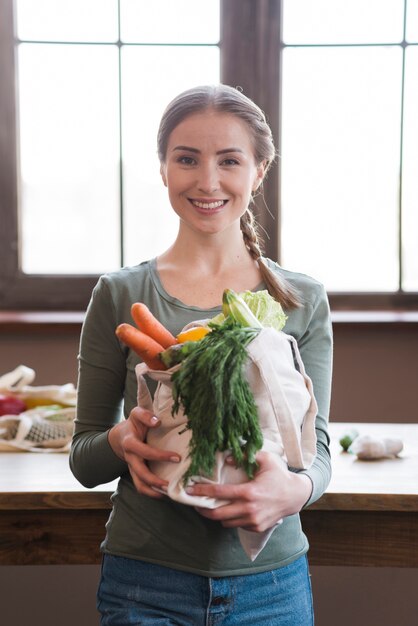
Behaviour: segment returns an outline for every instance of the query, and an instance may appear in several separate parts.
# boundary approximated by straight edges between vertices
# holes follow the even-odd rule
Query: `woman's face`
[[[167,187],[171,204],[183,224],[195,231],[209,233],[221,232],[233,225],[239,226],[239,221],[248,206],[252,192],[260,185],[264,174],[264,163],[256,165],[250,132],[245,122],[232,114],[207,111],[186,117],[172,132],[169,138],[165,163],[161,164],[161,172],[164,183]]]

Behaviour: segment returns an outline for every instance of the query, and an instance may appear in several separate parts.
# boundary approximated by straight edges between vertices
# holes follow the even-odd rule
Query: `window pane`
[[[405,290],[418,291],[418,118],[417,114],[418,108],[418,47],[410,47],[406,51],[405,102],[404,127],[403,181],[402,191],[403,201],[403,238],[404,286]]]
[[[402,55],[400,47],[348,48],[289,48],[284,51],[282,142],[282,218],[283,264],[287,267],[312,274],[322,280],[329,290],[341,291],[348,290],[396,290],[398,286],[398,188],[400,132],[400,108]]]
[[[165,107],[171,99],[183,90],[202,83],[219,83],[219,48],[161,47],[127,47],[122,48],[123,104],[123,153],[124,175],[125,231],[125,264],[132,265],[164,251],[172,242],[177,231],[178,220],[170,206],[165,188],[160,179],[156,140],[159,121]]]
[[[16,0],[17,18],[17,34],[20,39],[48,41],[116,41],[118,36],[118,0]]]
[[[138,2],[138,0],[121,0],[121,37],[123,42],[156,43],[219,43],[219,0],[175,0],[154,0],[150,2]]]
[[[406,40],[410,42],[418,43],[418,0],[407,0],[407,19],[406,36]]]
[[[283,0],[283,39],[286,44],[345,43],[378,43],[401,42],[403,35],[403,22],[404,0]]]
[[[119,265],[118,193],[118,56],[116,46],[21,44],[19,48],[19,79],[22,235],[23,239],[23,270],[28,273],[93,273],[115,268]]]

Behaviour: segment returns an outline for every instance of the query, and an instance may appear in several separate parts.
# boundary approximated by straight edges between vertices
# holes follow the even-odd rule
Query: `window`
[[[418,188],[416,172],[418,161],[418,37],[416,22],[418,2],[399,0],[316,0],[284,0],[283,9],[282,144],[282,258],[284,265],[298,269],[309,266],[332,292],[418,292]]]
[[[281,155],[264,185],[264,197],[257,200],[256,213],[265,235],[265,253],[291,269],[306,271],[326,282],[333,307],[374,308],[418,306],[418,257],[415,242],[417,203],[418,91],[418,35],[416,31],[418,0],[408,0],[408,20],[404,20],[405,0],[368,1],[236,0],[156,0],[152,2],[129,0],[0,0],[0,211],[0,307],[12,309],[84,309],[98,274],[125,264],[132,264],[164,250],[176,229],[159,176],[154,137],[162,108],[172,95],[193,84],[219,81],[240,87],[265,110]],[[15,97],[15,68],[19,78]],[[339,269],[336,275],[328,272],[330,267]],[[350,129],[341,124],[349,117]],[[14,40],[14,12],[17,26]]]
[[[20,176],[22,239],[21,269],[28,274],[72,274],[101,273],[144,260],[166,249],[172,240],[176,222],[172,211],[168,210],[165,190],[161,184],[156,149],[156,138],[159,119],[168,100],[179,91],[200,82],[219,82],[219,2],[210,1],[199,2],[162,0],[150,2],[131,0],[78,0],[69,2],[17,0],[17,63],[19,80],[18,103],[20,134]],[[172,28],[178,11],[185,16],[179,28]]]
[[[19,194],[19,229],[18,248],[12,251],[17,272],[5,286],[5,299],[23,307],[29,296],[35,308],[54,297],[57,306],[77,306],[78,300],[84,301],[99,274],[116,269],[122,265],[137,263],[164,250],[172,240],[176,222],[160,180],[156,144],[158,121],[167,102],[179,91],[195,84],[219,82],[219,1],[206,0],[197,4],[189,0],[141,2],[121,0],[14,0],[16,40],[14,45],[17,81],[16,104],[10,99],[9,106],[15,108],[18,132],[16,140],[19,168],[15,177]],[[9,28],[11,32],[13,2],[4,0],[1,5],[9,11]],[[9,50],[14,47],[8,32]],[[179,22],[178,15],[188,16]],[[17,210],[9,205],[7,211]]]

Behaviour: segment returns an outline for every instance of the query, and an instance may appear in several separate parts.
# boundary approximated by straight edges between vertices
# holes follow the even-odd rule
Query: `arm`
[[[116,313],[108,287],[105,281],[102,277],[94,289],[87,311],[81,335],[79,355],[79,369],[77,389],[77,408],[74,433],[70,455],[70,467],[76,478],[86,487],[91,487],[114,480],[127,471],[127,464],[115,455],[108,441],[108,430],[120,420],[126,372],[126,361],[120,346],[114,334]]]
[[[319,284],[317,296],[312,305],[310,318],[305,331],[298,341],[299,349],[307,374],[312,380],[314,392],[318,406],[318,413],[315,424],[317,440],[317,455],[313,464],[309,470],[303,470],[297,475],[306,475],[312,482],[312,493],[304,506],[308,506],[320,498],[329,484],[331,476],[331,460],[329,446],[328,423],[331,394],[333,346],[331,321],[328,301],[325,289]]]
[[[115,335],[115,328],[125,313],[117,311],[105,278],[101,278],[94,291],[86,315],[80,342],[77,411],[74,434],[70,456],[70,467],[76,478],[87,488],[115,480],[123,474],[130,472],[138,491],[154,497],[161,497],[151,487],[163,488],[166,483],[149,472],[145,459],[173,460],[170,452],[157,451],[144,443],[148,427],[158,427],[159,423],[149,411],[135,407],[136,401],[136,382],[134,374],[127,369],[134,369],[134,363],[130,361],[128,349],[122,346]],[[120,421],[123,402],[126,420]]]

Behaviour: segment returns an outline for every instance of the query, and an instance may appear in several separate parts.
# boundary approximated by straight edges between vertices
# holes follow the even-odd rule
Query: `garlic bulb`
[[[403,443],[400,439],[388,438],[380,438],[364,435],[365,436],[360,436],[355,439],[349,449],[349,452],[356,454],[359,459],[369,460],[386,458],[396,456],[403,450]]]

